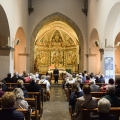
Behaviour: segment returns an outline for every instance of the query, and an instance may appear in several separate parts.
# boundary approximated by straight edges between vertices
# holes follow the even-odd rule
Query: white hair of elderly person
[[[37,72],[35,75],[35,81],[39,81],[40,79],[39,78],[39,74]]]
[[[70,76],[66,79],[66,83],[64,84],[70,83],[68,84],[72,84],[75,83],[75,79],[71,76],[73,75],[68,75]]]
[[[46,84],[46,89],[47,90],[43,89],[44,93],[45,91],[49,92],[50,90],[50,84],[48,80],[46,80],[46,75],[42,75],[41,78],[41,80],[39,80],[38,84]]]
[[[99,100],[98,103],[98,109],[99,115],[92,116],[91,119],[92,120],[116,120],[115,116],[114,115],[110,115],[109,112],[111,107],[111,103],[109,102],[110,101],[105,98],[103,98]]]
[[[90,83],[91,92],[99,92],[100,90],[100,86],[95,84],[94,80],[93,82],[92,80]]]
[[[15,88],[13,91],[14,95],[15,93],[16,99],[15,108],[26,109],[28,109],[28,105],[29,106],[27,102],[27,101],[24,100],[24,94],[21,88]]]

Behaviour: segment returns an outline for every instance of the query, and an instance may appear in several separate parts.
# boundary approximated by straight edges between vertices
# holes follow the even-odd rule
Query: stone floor
[[[69,110],[68,106],[69,108],[68,102],[67,102],[65,97],[64,92],[62,89],[62,85],[60,84],[52,84],[51,87],[51,92],[50,90],[51,97],[49,102],[44,102],[43,109],[43,115],[41,120],[70,120]]]

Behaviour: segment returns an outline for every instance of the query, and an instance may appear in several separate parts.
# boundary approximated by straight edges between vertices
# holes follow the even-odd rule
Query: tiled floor
[[[68,106],[69,108],[68,102],[67,102],[65,97],[64,92],[62,89],[62,86],[60,84],[56,85],[58,84],[54,84],[53,86],[52,84],[51,91],[51,97],[49,102],[44,102],[43,109],[43,113],[42,120],[70,120],[69,110]]]

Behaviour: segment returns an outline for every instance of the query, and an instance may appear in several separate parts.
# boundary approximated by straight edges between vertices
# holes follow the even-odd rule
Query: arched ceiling
[[[55,21],[49,24],[47,24],[41,28],[36,37],[35,43],[38,38],[41,39],[44,37],[45,38],[47,38],[51,40],[53,35],[55,32],[55,31],[59,31],[59,32],[61,35],[63,39],[67,39],[63,37],[73,38],[72,39],[76,45],[78,42],[78,38],[76,34],[72,28],[68,25],[65,23],[61,21]]]

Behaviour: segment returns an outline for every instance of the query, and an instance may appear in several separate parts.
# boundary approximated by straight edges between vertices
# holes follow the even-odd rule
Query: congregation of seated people
[[[23,74],[18,74],[17,72],[12,75],[14,76],[11,76],[11,73],[8,73],[6,78],[2,79],[0,83],[0,96],[1,100],[2,110],[0,110],[0,120],[25,120],[24,117],[24,115],[18,111],[15,111],[15,109],[28,109],[29,103],[23,98],[29,98],[28,92],[38,92],[43,91],[41,85],[42,84],[46,84],[45,90],[44,91],[46,92],[49,99],[46,100],[49,100],[50,98],[50,81],[49,83],[50,78],[49,74],[39,76],[39,74],[38,73],[34,74],[32,73],[28,74],[27,75],[25,71],[23,71]],[[9,107],[11,109],[9,110],[11,114],[7,113],[6,115],[9,115],[7,116],[8,117],[4,116],[6,111],[7,112]],[[10,88],[14,88],[12,89],[14,90],[10,89],[9,91],[9,86],[7,85],[14,85]],[[7,102],[10,103],[10,105],[7,104]],[[6,101],[6,102],[3,102],[3,100]],[[35,82],[38,81],[37,83]],[[41,101],[36,101],[39,102]],[[39,104],[38,102],[37,104]]]
[[[101,107],[99,110],[99,118],[97,115],[96,119],[94,116],[92,119],[93,120],[100,120],[108,118],[111,120],[115,120],[116,118],[113,116],[112,118],[108,113],[111,107],[120,107],[120,78],[116,78],[115,81],[113,78],[109,78],[107,83],[106,84],[105,78],[103,74],[98,75],[94,75],[93,73],[88,74],[83,72],[84,73],[74,74],[76,73],[72,74],[66,72],[63,76],[63,88],[65,91],[67,99],[69,102],[69,111],[72,119],[75,120],[82,120],[81,113],[82,115],[81,109],[84,108],[94,108],[98,107],[98,108],[102,106],[104,110],[104,106],[101,105],[101,100],[104,100],[103,104],[105,105],[106,104],[110,107],[106,108],[109,110],[107,111],[100,111]],[[99,97],[99,98],[92,96],[92,92],[97,92],[102,94],[102,91],[104,94],[100,96]],[[97,106],[98,101],[99,99],[99,103]],[[103,117],[104,113],[106,115]],[[106,100],[108,101],[110,102],[106,102]]]
[[[97,108],[97,106],[99,110],[99,114],[96,118],[96,116],[94,116],[90,119],[95,120],[101,120],[102,117],[104,119],[103,117],[104,113],[106,117],[105,118],[110,118],[110,120],[115,120],[115,117],[111,117],[108,113],[108,112],[110,109],[110,107],[120,107],[120,99],[117,97],[120,97],[120,78],[115,79],[111,78],[108,81],[108,83],[105,83],[105,78],[103,74],[99,75],[94,75],[94,73],[87,74],[86,72],[75,74],[76,73],[71,74],[67,72],[63,74],[63,89],[65,90],[67,97],[68,103],[69,101],[69,106],[71,114],[71,118],[74,120],[82,120],[82,116],[84,118],[82,115],[82,108],[88,108],[86,109],[92,108],[90,109]],[[14,94],[15,98],[15,100],[14,107],[18,108],[27,109],[29,105],[26,100],[23,99],[29,97],[28,92],[37,92],[41,90],[42,90],[41,84],[46,84],[46,86],[43,90],[44,93],[47,93],[48,98],[50,99],[50,86],[51,84],[49,80],[50,76],[48,74],[39,76],[39,74],[38,73],[34,74],[33,73],[27,74],[24,70],[23,74],[19,74],[17,73],[13,75],[13,78],[10,73],[8,73],[6,78],[2,81],[0,83],[0,97],[4,96],[7,90],[7,84],[5,83],[16,83],[16,84],[12,93]],[[92,96],[91,92],[102,92],[106,93],[104,95],[99,97],[99,98]],[[101,106],[103,107],[105,107],[101,105],[107,104],[109,109],[105,112],[101,110]],[[104,100],[103,104],[102,102],[101,104],[101,100]],[[29,84],[24,84],[27,83]],[[98,101],[99,99],[99,103]],[[107,99],[107,103],[106,101]]]

